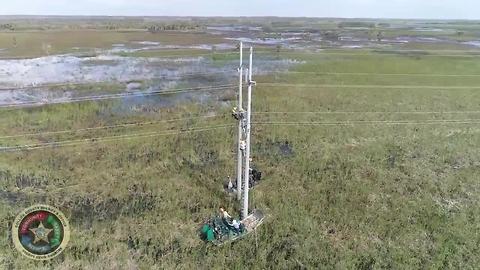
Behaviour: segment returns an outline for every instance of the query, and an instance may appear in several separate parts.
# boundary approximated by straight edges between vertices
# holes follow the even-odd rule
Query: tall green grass
[[[265,174],[262,183],[251,192],[251,205],[266,212],[269,218],[255,233],[238,242],[219,248],[202,243],[196,234],[200,224],[223,204],[234,214],[238,214],[237,203],[223,192],[222,185],[227,175],[234,175],[236,127],[215,131],[110,142],[89,142],[79,146],[0,154],[0,184],[2,193],[0,203],[0,231],[6,232],[0,240],[0,264],[6,269],[166,269],[178,268],[225,269],[474,269],[480,262],[477,255],[480,241],[478,234],[480,187],[478,183],[480,124],[388,125],[379,123],[341,126],[279,126],[255,125],[252,139],[254,162]],[[310,74],[292,74],[281,77],[268,76],[255,78],[259,84],[254,91],[254,111],[349,111],[355,113],[308,115],[254,115],[254,121],[291,121],[404,120],[415,121],[480,118],[478,114],[393,114],[400,111],[479,111],[477,90],[393,89],[340,89],[321,87],[323,83],[342,84],[475,85],[476,78],[450,81],[444,78],[416,78],[341,76],[317,76]],[[215,104],[202,105],[188,104],[151,113],[115,112],[119,101],[111,102],[94,102],[2,111],[1,133],[6,135],[79,128],[131,122],[168,119],[180,116],[202,115],[214,111],[226,116],[215,119],[146,127],[54,136],[1,140],[2,144],[126,134],[230,123],[229,109]],[[63,255],[44,263],[27,260],[14,250],[7,235],[9,223],[23,207],[42,202],[56,206],[63,210],[72,224],[71,242]],[[413,59],[407,56],[326,57],[297,55],[292,57],[308,61],[295,70],[313,72],[355,72],[480,74],[478,63],[472,59],[430,58]],[[318,88],[262,86],[262,82],[317,84]],[[287,141],[293,153],[287,154],[282,150]],[[361,112],[385,112],[375,114]]]

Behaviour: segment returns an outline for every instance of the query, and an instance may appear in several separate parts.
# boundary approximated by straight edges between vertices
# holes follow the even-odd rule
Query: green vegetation
[[[1,219],[8,222],[22,208],[36,202],[58,205],[66,212],[73,226],[72,240],[67,252],[46,265],[25,260],[9,246],[7,239],[2,239],[3,265],[18,268],[60,266],[73,269],[124,268],[137,266],[141,269],[182,267],[229,268],[354,268],[358,269],[383,268],[471,268],[480,263],[475,251],[480,240],[475,233],[479,217],[478,152],[478,124],[439,124],[432,125],[410,125],[360,124],[349,126],[255,126],[254,149],[255,163],[265,172],[265,181],[253,191],[252,205],[266,210],[270,217],[257,233],[258,247],[253,236],[227,247],[215,248],[206,246],[196,237],[199,224],[222,204],[234,210],[234,202],[222,192],[222,181],[234,168],[234,129],[110,142],[90,142],[78,146],[1,154],[0,183],[2,187]],[[395,89],[385,90],[285,87],[266,87],[261,84],[279,78],[265,77],[257,79],[255,111],[330,111],[385,112],[381,114],[255,115],[255,121],[328,121],[365,120],[416,121],[477,118],[479,114],[394,114],[398,111],[479,111],[477,90]],[[219,118],[126,128],[24,138],[2,139],[3,144],[30,143],[139,133],[232,123],[225,109],[190,104],[152,114],[116,114],[114,108],[118,102],[83,103],[4,111],[1,129],[4,135],[82,128],[122,123],[151,121],[206,114],[208,107],[226,116]],[[478,60],[466,59],[425,58],[418,60],[402,56],[376,56],[360,58],[298,55],[310,60],[296,71],[365,72],[382,73],[479,74]],[[282,78],[285,82],[309,84],[337,83],[352,84],[378,84],[451,85],[434,77],[366,77],[340,75],[325,77],[299,73]],[[284,156],[278,147],[287,141],[293,147],[294,155]],[[465,85],[474,85],[480,78],[468,78]],[[8,231],[7,222],[3,222],[1,230]],[[454,86],[462,83],[453,79]]]
[[[251,205],[265,211],[269,216],[257,233],[231,245],[219,248],[206,245],[198,238],[199,226],[223,204],[231,213],[238,214],[237,203],[223,192],[222,184],[227,175],[234,175],[236,126],[200,132],[164,135],[168,132],[231,124],[230,107],[213,102],[205,104],[184,103],[173,108],[165,108],[152,102],[138,110],[126,100],[87,102],[18,109],[2,109],[0,125],[0,146],[11,146],[134,134],[139,138],[112,141],[90,140],[74,146],[49,148],[0,154],[0,230],[6,237],[0,238],[0,268],[5,269],[272,269],[474,269],[480,264],[479,249],[480,195],[479,172],[480,92],[480,64],[477,56],[453,55],[380,53],[371,51],[325,51],[313,53],[272,50],[272,56],[306,61],[290,73],[256,76],[253,146],[254,163],[263,171],[264,180],[251,194]],[[27,260],[14,249],[8,236],[12,220],[19,211],[34,203],[47,203],[61,208],[72,224],[71,240],[66,251],[52,261],[38,262]],[[52,131],[73,130],[140,122],[151,122],[145,125],[85,130],[68,133],[47,133]],[[190,41],[199,34],[177,33],[173,42]],[[98,34],[97,39],[118,42],[120,33]],[[280,125],[282,122],[318,123],[316,125]],[[149,33],[128,33],[141,41]],[[382,89],[362,86],[389,85],[397,88]],[[164,97],[148,97],[160,104]],[[440,74],[475,75],[441,77]],[[275,113],[271,112],[324,112],[320,113]],[[199,117],[170,122],[164,120]],[[142,136],[156,131],[158,136]],[[231,58],[218,54],[219,60]],[[347,89],[336,85],[351,85]]]
[[[41,31],[33,32],[29,31],[11,32],[0,32],[0,48],[6,48],[7,50],[1,57],[24,58],[36,57],[45,55],[71,53],[94,53],[96,48],[111,49],[113,44],[145,41],[160,42],[164,45],[175,45],[210,44],[221,43],[223,38],[203,33],[162,32],[156,33],[151,33],[147,31],[111,31],[89,30],[76,30],[72,31]]]

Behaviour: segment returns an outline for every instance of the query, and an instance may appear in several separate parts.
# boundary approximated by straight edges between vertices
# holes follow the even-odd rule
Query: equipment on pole
[[[248,88],[247,101],[246,132],[246,143],[245,156],[244,179],[243,205],[242,210],[242,217],[245,218],[248,216],[249,202],[249,190],[250,168],[250,153],[251,131],[251,113],[252,93],[252,89],[256,82],[252,80],[253,60],[253,47],[250,47],[249,67],[248,72]]]
[[[241,201],[242,195],[242,173],[243,165],[242,163],[243,151],[241,148],[241,143],[243,139],[243,120],[244,116],[243,107],[243,96],[242,98],[243,86],[242,79],[243,73],[243,44],[244,43],[240,42],[239,51],[240,56],[239,75],[239,84],[238,101],[237,106],[238,110],[235,118],[239,121],[238,126],[238,138],[237,161],[237,200]]]
[[[251,166],[250,150],[251,136],[251,124],[252,90],[256,82],[252,80],[253,62],[253,47],[250,47],[250,52],[248,73],[245,78],[248,85],[247,106],[246,110],[243,110],[242,90],[243,86],[243,58],[243,45],[240,44],[239,90],[237,107],[232,109],[232,116],[239,121],[238,129],[237,176],[236,183],[231,181],[229,176],[224,187],[231,194],[237,194],[237,198],[241,203],[241,221],[234,220],[227,213],[224,208],[220,208],[222,214],[209,220],[201,229],[202,240],[203,239],[216,245],[221,245],[239,239],[256,230],[257,227],[263,223],[265,216],[262,211],[255,209],[249,214],[249,189],[258,183],[261,178],[261,173],[253,166]],[[242,175],[242,169],[244,174]]]

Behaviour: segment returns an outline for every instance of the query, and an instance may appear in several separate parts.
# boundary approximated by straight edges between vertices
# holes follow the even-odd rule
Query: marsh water
[[[83,98],[113,93],[111,88],[102,88],[101,84],[115,84],[115,93],[148,93],[154,91],[233,84],[236,82],[238,64],[236,48],[238,41],[257,47],[271,49],[272,54],[259,54],[255,56],[255,75],[263,75],[279,71],[287,71],[303,62],[293,58],[280,58],[273,52],[282,50],[319,51],[326,49],[358,50],[363,49],[403,49],[407,45],[417,45],[440,44],[472,50],[480,49],[480,40],[456,40],[444,35],[453,31],[449,29],[443,29],[436,26],[410,25],[408,35],[393,26],[382,32],[366,27],[343,27],[341,31],[298,29],[287,29],[269,32],[258,26],[246,25],[209,25],[205,30],[207,34],[221,37],[224,42],[208,44],[198,43],[175,45],[151,40],[131,41],[111,44],[110,48],[72,48],[74,53],[60,54],[27,59],[2,59],[1,54],[6,49],[0,48],[0,106],[28,103],[37,103],[41,104],[67,101],[77,98]],[[88,91],[77,91],[84,84],[96,89]],[[136,53],[162,52],[162,55],[144,56]],[[198,94],[199,100],[208,100],[213,95]],[[178,100],[183,100],[187,95],[190,99],[194,94],[182,95],[178,94]],[[195,53],[179,55],[180,51],[190,51]],[[387,35],[391,31],[400,31],[397,35]],[[143,102],[162,99],[137,99]]]

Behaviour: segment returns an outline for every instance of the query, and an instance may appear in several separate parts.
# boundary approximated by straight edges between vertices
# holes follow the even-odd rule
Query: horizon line
[[[267,15],[258,15],[254,16],[242,15],[238,16],[222,15],[212,15],[208,16],[202,15],[107,15],[103,15],[69,14],[0,14],[0,17],[22,17],[20,16],[27,17],[102,17],[119,18],[123,17],[138,18],[202,18],[294,18],[317,19],[340,19],[381,20],[415,20],[438,21],[480,21],[480,19],[460,18],[424,18],[420,17],[416,18],[397,18],[391,17],[392,18],[383,17],[329,17],[295,16],[289,16]]]

